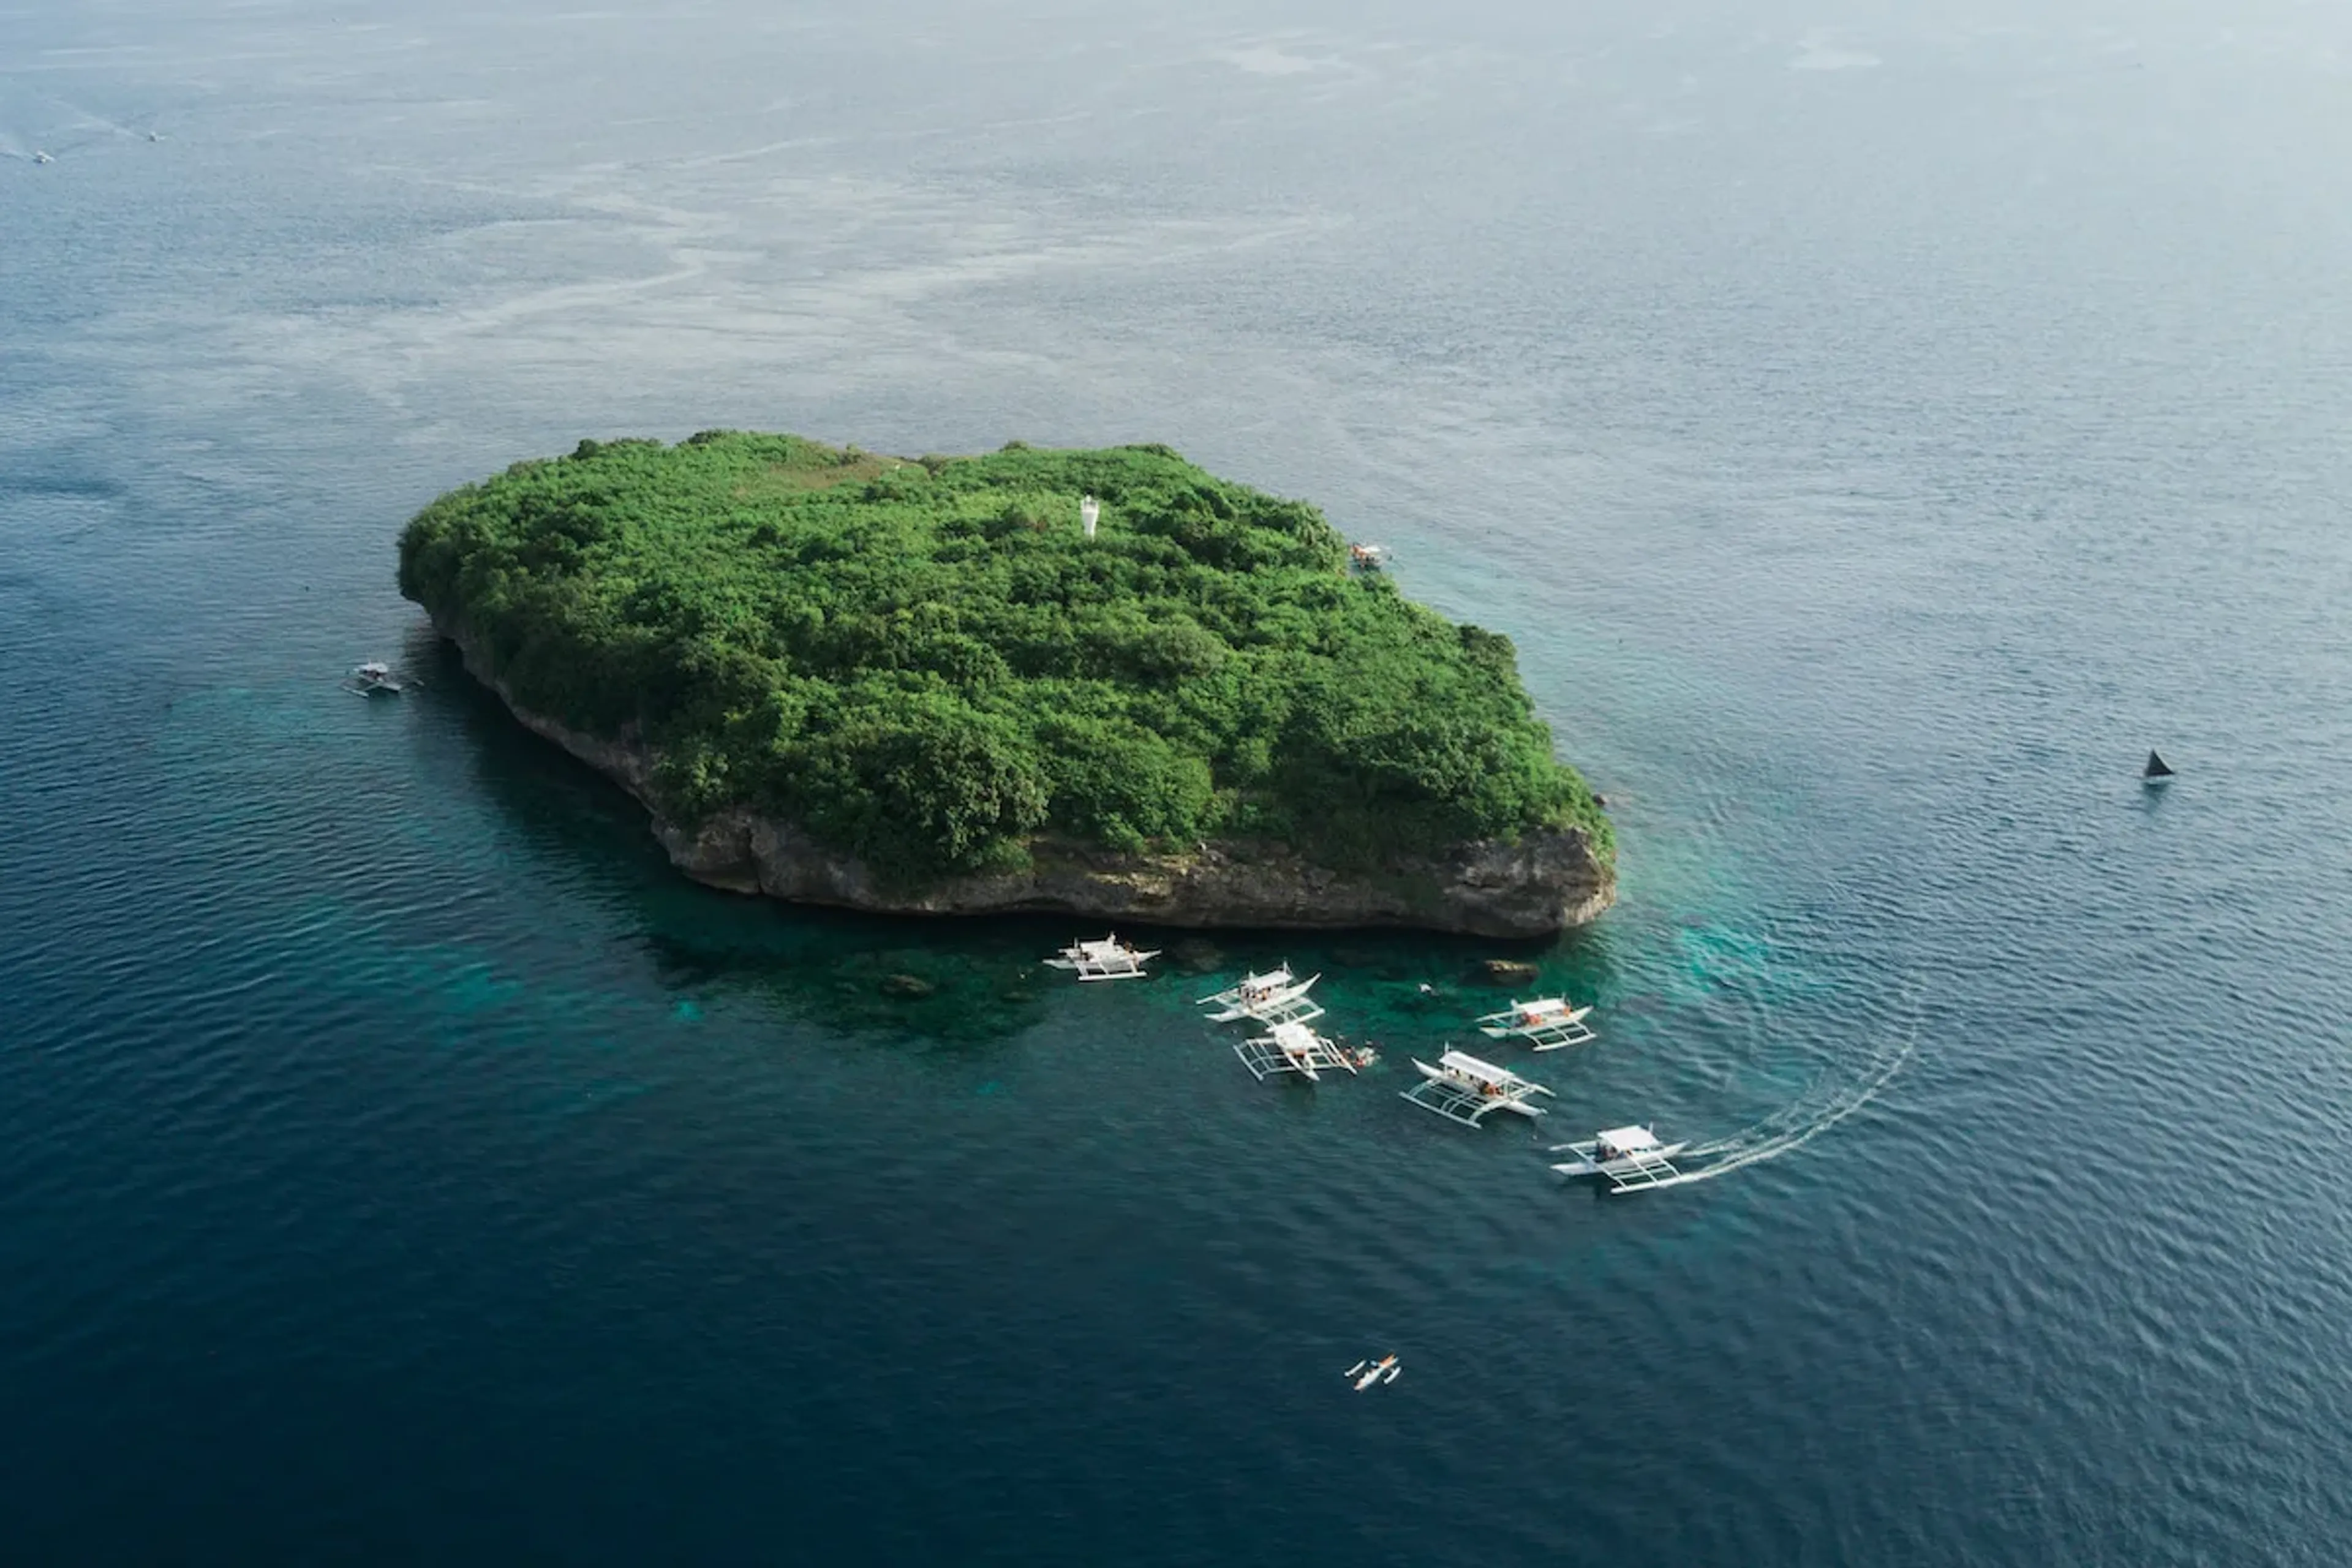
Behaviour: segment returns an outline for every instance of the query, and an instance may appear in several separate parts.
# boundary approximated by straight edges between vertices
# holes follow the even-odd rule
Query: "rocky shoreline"
[[[519,722],[620,784],[648,808],[654,832],[676,866],[694,879],[725,889],[814,904],[906,914],[1061,913],[1175,926],[1326,929],[1398,927],[1504,938],[1540,937],[1593,920],[1615,900],[1614,879],[1580,831],[1529,835],[1515,843],[1475,842],[1454,847],[1441,856],[1408,858],[1373,873],[1343,872],[1314,864],[1286,846],[1265,841],[1210,841],[1190,855],[1130,856],[1050,839],[1032,844],[1033,867],[1020,872],[961,876],[913,890],[887,889],[858,858],[818,844],[795,826],[739,809],[726,810],[690,828],[664,818],[651,786],[656,758],[642,745],[583,734],[520,706],[461,629],[436,619],[436,630],[457,647],[470,675],[496,693]]]

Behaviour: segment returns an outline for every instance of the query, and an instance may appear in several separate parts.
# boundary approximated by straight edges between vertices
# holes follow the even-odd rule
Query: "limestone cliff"
[[[520,723],[626,787],[652,814],[654,831],[675,864],[691,878],[716,887],[796,901],[885,912],[934,914],[1054,912],[1179,926],[1313,928],[1408,927],[1496,937],[1538,937],[1594,919],[1614,900],[1614,882],[1580,831],[1528,835],[1516,842],[1467,842],[1439,856],[1406,858],[1370,873],[1319,867],[1281,844],[1252,840],[1210,841],[1188,854],[1131,856],[1045,837],[1032,843],[1032,866],[1024,871],[953,877],[913,890],[887,887],[856,858],[821,845],[793,825],[731,809],[691,826],[665,819],[651,784],[655,758],[643,745],[577,732],[519,705],[459,628],[438,623],[474,676],[499,695]]]

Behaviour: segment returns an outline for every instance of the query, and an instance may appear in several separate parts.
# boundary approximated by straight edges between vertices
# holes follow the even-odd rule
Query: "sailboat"
[[[2142,773],[2143,784],[2150,785],[2160,785],[2175,775],[2175,771],[2165,762],[2156,751],[2151,749]]]

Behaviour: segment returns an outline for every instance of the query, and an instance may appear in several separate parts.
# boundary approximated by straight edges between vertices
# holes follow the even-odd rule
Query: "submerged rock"
[[[1478,973],[1486,984],[1498,985],[1523,984],[1534,982],[1539,975],[1538,966],[1532,963],[1497,958],[1486,960],[1479,967]]]
[[[1186,938],[1174,942],[1167,951],[1167,957],[1171,966],[1185,973],[1204,974],[1218,971],[1225,966],[1224,952],[1216,944],[1199,938]]]
[[[887,995],[912,999],[927,997],[935,994],[937,986],[930,982],[915,975],[902,973],[890,974],[883,978],[879,984],[879,989]]]

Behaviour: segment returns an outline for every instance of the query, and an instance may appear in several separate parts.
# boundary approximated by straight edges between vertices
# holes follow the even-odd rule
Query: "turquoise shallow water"
[[[18,17],[0,85],[0,1346],[12,1561],[1214,1563],[2336,1563],[2347,1529],[2346,854],[2352,394],[2337,23],[2300,7],[1660,13],[1014,10],[905,5],[776,20],[707,6],[668,19],[267,8]],[[1597,1009],[1601,1042],[1528,1068],[1559,1095],[1547,1125],[1464,1131],[1398,1103],[1406,1055],[1465,1042],[1489,945],[1393,934],[1218,933],[1146,984],[1078,988],[1039,968],[1062,922],[921,924],[771,908],[682,882],[624,797],[509,724],[392,591],[392,536],[439,489],[592,433],[678,436],[715,424],[787,428],[889,450],[1158,439],[1392,545],[1409,592],[1515,637],[1530,689],[1620,824],[1624,899],[1598,926],[1517,955]],[[1334,1030],[1384,1055],[1359,1081],[1255,1085],[1191,1002],[1247,964],[1320,969]],[[1557,1184],[1539,1145],[1632,1118],[1728,1147],[1718,1178],[1633,1202]],[[336,679],[370,655],[423,677],[399,701],[358,701]],[[1360,1398],[1339,1373],[1393,1348],[1406,1374]],[[2131,776],[2152,743],[2183,773],[2157,795]]]

